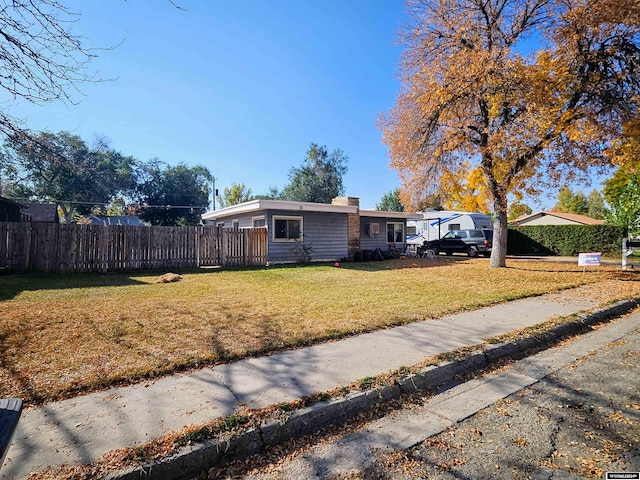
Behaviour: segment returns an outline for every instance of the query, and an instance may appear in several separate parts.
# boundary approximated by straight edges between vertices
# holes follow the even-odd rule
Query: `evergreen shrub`
[[[608,225],[540,225],[536,226],[525,226],[508,228],[508,255],[546,255],[575,256],[580,253],[593,252],[600,252],[604,255],[621,255],[622,239],[627,233],[625,227]]]

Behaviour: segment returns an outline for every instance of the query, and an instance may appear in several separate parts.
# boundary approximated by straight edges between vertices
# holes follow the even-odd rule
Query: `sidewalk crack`
[[[226,388],[231,394],[236,401],[239,407],[247,407],[246,403],[241,400],[240,398],[224,380],[222,376],[214,369],[212,369],[213,375],[219,380],[220,384]]]

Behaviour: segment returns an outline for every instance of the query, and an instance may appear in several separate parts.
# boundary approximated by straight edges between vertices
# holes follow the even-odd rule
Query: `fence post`
[[[221,259],[221,264],[223,267],[226,266],[227,248],[227,236],[223,227],[217,227],[219,228],[221,243],[221,253],[220,251]]]
[[[200,239],[202,232],[203,227],[199,226],[196,226],[195,233],[195,238],[196,260],[196,268],[200,268],[201,264],[200,259]]]
[[[242,244],[243,256],[243,265],[247,266],[248,264],[249,254],[251,246],[250,239],[250,232],[247,228],[242,231],[243,235]]]

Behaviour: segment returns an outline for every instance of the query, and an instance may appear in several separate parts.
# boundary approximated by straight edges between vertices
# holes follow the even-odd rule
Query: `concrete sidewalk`
[[[633,352],[640,348],[640,311],[611,321],[554,348],[546,349],[495,371],[463,382],[450,382],[442,387],[437,394],[368,422],[297,449],[279,460],[276,467],[233,477],[248,480],[367,478],[396,478],[401,468],[386,467],[383,458],[393,453],[410,453],[411,468],[422,463],[421,478],[474,479],[485,478],[583,479],[549,466],[539,467],[537,462],[551,455],[554,439],[562,438],[555,447],[577,445],[572,453],[584,452],[584,458],[597,455],[592,450],[606,442],[609,446],[620,441],[618,434],[624,430],[622,424],[637,416],[631,407],[624,413],[615,408],[620,417],[612,429],[600,430],[592,442],[580,427],[587,417],[597,423],[607,413],[613,413],[612,405],[636,403],[639,382],[634,361],[630,362],[620,351]],[[421,445],[425,440],[445,432],[438,440],[450,444],[434,449],[433,444]],[[619,465],[625,457],[633,462],[631,453],[609,457]],[[509,397],[512,401],[490,408],[496,401]],[[553,422],[553,411],[564,419],[560,423]],[[525,433],[526,446],[514,441]],[[463,456],[467,461],[457,465],[452,460]],[[445,473],[437,466],[451,461]],[[413,475],[401,478],[416,478],[419,469],[414,468]],[[586,376],[586,362],[592,376]],[[610,376],[603,388],[603,376]],[[635,471],[632,465],[626,464],[628,471]],[[473,417],[487,407],[483,415]],[[533,387],[527,394],[526,387]]]
[[[25,410],[20,421],[7,461],[0,471],[0,479],[19,479],[52,465],[89,463],[110,450],[141,444],[190,424],[196,424],[231,415],[242,407],[259,408],[292,400],[345,385],[368,376],[374,376],[418,363],[426,358],[465,346],[479,344],[488,338],[543,322],[557,316],[569,315],[597,307],[597,301],[591,293],[599,287],[593,285],[528,299],[519,300],[482,309],[394,328],[265,357],[246,360],[169,377],[128,387],[117,388]]]

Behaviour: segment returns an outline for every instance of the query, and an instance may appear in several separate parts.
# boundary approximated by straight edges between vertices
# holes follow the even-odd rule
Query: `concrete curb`
[[[149,480],[186,478],[193,477],[216,466],[222,466],[234,460],[241,460],[264,451],[267,447],[277,445],[339,424],[386,401],[397,398],[402,394],[424,390],[444,383],[456,376],[481,370],[502,359],[523,357],[532,348],[543,349],[566,336],[586,331],[592,326],[622,315],[639,306],[639,299],[624,300],[588,313],[579,314],[577,319],[559,325],[540,335],[533,335],[508,342],[487,346],[485,350],[474,352],[459,361],[445,362],[425,368],[422,372],[408,376],[395,384],[367,391],[353,393],[341,398],[320,402],[310,407],[294,412],[285,420],[268,422],[256,429],[250,429],[234,437],[207,441],[184,448],[176,454],[148,464],[121,470],[105,477],[109,480],[129,480],[138,479],[142,476]]]

